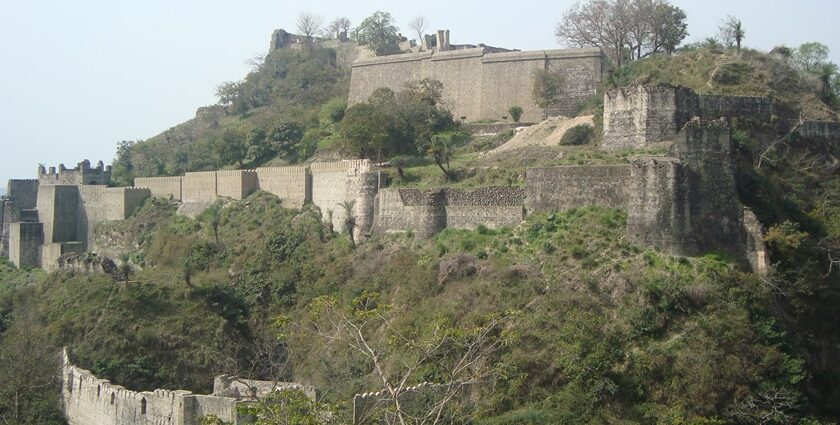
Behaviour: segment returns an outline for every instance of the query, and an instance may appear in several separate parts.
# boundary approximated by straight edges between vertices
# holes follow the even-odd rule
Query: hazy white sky
[[[278,27],[294,31],[296,16],[305,10],[323,15],[326,20],[345,15],[355,24],[376,10],[389,11],[404,30],[409,19],[421,13],[431,21],[433,29],[450,28],[452,43],[480,43],[520,49],[556,48],[553,27],[573,1],[516,0],[451,1],[311,0],[304,2],[256,0],[151,0],[141,1],[111,0],[39,1],[5,0],[0,3],[0,92],[5,97],[0,107],[0,183],[10,178],[34,178],[37,163],[72,165],[85,158],[111,163],[118,140],[147,138],[193,116],[198,106],[215,103],[214,90],[220,82],[243,78],[248,69],[247,59],[266,53],[271,32]],[[795,46],[807,41],[820,41],[833,47],[832,60],[840,64],[840,31],[837,27],[838,3],[827,1],[709,0],[701,1],[672,1],[687,12],[691,41],[714,33],[721,19],[730,13],[744,22],[747,46],[767,50],[778,44]]]

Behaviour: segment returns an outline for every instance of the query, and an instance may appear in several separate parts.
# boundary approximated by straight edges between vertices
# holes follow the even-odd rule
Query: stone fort
[[[149,197],[178,201],[180,214],[197,215],[218,198],[240,200],[259,190],[272,193],[293,209],[309,203],[319,208],[325,221],[331,221],[334,230],[342,230],[345,217],[344,202],[352,203],[356,237],[361,240],[373,235],[407,231],[426,238],[446,228],[472,229],[480,225],[492,228],[518,225],[530,213],[564,210],[589,205],[626,209],[628,216],[627,238],[631,241],[678,255],[695,255],[718,249],[748,260],[760,272],[766,265],[759,222],[738,202],[730,130],[725,117],[770,120],[774,105],[766,98],[700,96],[683,87],[637,85],[605,93],[603,150],[668,145],[668,155],[642,158],[626,164],[541,167],[527,169],[524,186],[501,186],[466,189],[447,187],[433,189],[389,188],[379,171],[367,160],[347,160],[295,166],[187,173],[183,176],[136,178],[132,188],[105,187],[110,171],[100,163],[95,169],[85,160],[71,170],[61,166],[57,170],[38,168],[38,180],[9,180],[7,196],[0,204],[2,251],[17,266],[56,270],[62,255],[104,251],[94,243],[93,232],[98,223],[125,219]]]

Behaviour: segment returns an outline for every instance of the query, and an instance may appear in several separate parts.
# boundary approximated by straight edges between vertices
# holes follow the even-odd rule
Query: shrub
[[[523,113],[523,108],[517,105],[512,105],[514,106],[509,107],[507,111],[514,122],[519,122],[521,117]]]
[[[337,123],[343,119],[347,107],[347,103],[346,99],[340,97],[336,97],[324,104],[319,111],[319,122],[324,123],[333,124]]]
[[[593,128],[588,125],[582,124],[573,127],[566,131],[566,132],[561,139],[560,144],[563,145],[582,145],[590,143],[594,136]]]

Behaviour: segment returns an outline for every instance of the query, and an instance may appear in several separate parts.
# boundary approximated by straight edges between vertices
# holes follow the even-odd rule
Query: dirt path
[[[542,122],[526,128],[522,130],[506,143],[489,152],[493,154],[504,152],[519,148],[530,146],[554,146],[559,145],[560,141],[567,130],[577,125],[586,124],[594,127],[593,115],[587,115],[574,118],[560,117],[552,117]]]

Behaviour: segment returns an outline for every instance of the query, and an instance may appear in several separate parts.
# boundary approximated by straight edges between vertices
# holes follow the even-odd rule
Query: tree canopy
[[[394,20],[390,14],[386,12],[378,11],[362,21],[359,25],[353,32],[352,39],[362,44],[369,45],[378,56],[396,53],[400,52],[399,43],[400,41],[399,30],[395,25]]]

